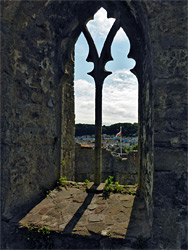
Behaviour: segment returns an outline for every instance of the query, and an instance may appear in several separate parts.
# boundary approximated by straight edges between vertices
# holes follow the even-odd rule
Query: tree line
[[[122,135],[128,137],[133,137],[138,135],[138,123],[118,123],[107,126],[103,125],[102,128],[102,134],[112,135],[116,135],[120,130],[120,127],[122,127]],[[80,123],[75,125],[75,136],[78,136],[91,135],[95,134],[95,125],[89,124],[82,124]]]

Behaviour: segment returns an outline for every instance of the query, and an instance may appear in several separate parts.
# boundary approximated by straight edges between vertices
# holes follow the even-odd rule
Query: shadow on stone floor
[[[147,224],[145,212],[145,207],[142,199],[136,196],[129,195],[115,194],[112,193],[106,200],[99,191],[97,195],[96,192],[98,187],[93,187],[92,192],[84,192],[80,189],[70,188],[59,191],[52,191],[52,194],[44,199],[27,214],[19,223],[19,226],[21,222],[22,227],[18,229],[18,221],[14,220],[14,225],[9,232],[9,239],[5,249],[90,249],[132,249],[132,247],[140,235],[146,238],[149,238],[149,230]],[[32,232],[28,232],[27,224],[32,224],[38,227],[47,226],[50,228],[50,237],[46,239],[45,235],[33,234]]]
[[[80,219],[91,202],[95,194],[95,192],[89,193],[91,192],[89,192],[86,198],[83,203],[76,212],[71,219],[67,224],[65,227],[63,232],[66,234],[70,234],[72,233],[74,228],[77,224]],[[94,186],[93,184],[93,188],[96,189],[97,189],[98,186]]]

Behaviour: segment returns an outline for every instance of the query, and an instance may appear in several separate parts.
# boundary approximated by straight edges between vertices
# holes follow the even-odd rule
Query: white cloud
[[[137,110],[138,108],[138,86],[136,77],[131,72],[124,68],[132,68],[136,62],[129,62],[132,60],[126,58],[130,46],[129,45],[128,39],[121,27],[117,33],[112,46],[112,53],[114,60],[113,62],[108,62],[106,69],[114,72],[105,79],[103,90],[103,124],[107,125],[120,122],[136,122],[138,118]],[[90,123],[94,124],[95,120],[95,85],[92,78],[90,76],[86,76],[85,72],[90,72],[93,68],[93,64],[89,64],[85,62],[88,52],[88,45],[82,33],[77,43],[78,48],[76,48],[76,60],[75,87],[75,105],[76,123]],[[89,21],[87,25],[99,52],[102,47],[105,39],[108,33],[115,20],[112,18],[107,19],[107,13],[102,7],[94,17],[94,21]]]
[[[128,70],[117,70],[105,80],[103,87],[103,124],[107,124],[105,125],[121,122],[137,122],[138,116],[138,85],[136,77]],[[94,124],[95,118],[95,112],[94,114],[95,106],[95,88],[94,83],[84,80],[80,79],[75,82],[75,105],[76,123],[90,123]]]
[[[75,81],[75,109],[76,119],[76,123],[89,123],[94,124],[95,118],[94,110],[95,106],[95,87],[94,83],[89,82],[83,79],[78,79],[80,80]]]
[[[86,81],[85,79],[80,79],[76,81],[75,82],[75,95],[81,97],[85,97],[83,98],[89,99],[93,96],[94,84],[94,83]]]
[[[107,18],[107,11],[103,8],[101,8],[94,16],[94,20],[89,21],[87,25],[88,28],[94,40],[97,38],[97,39],[101,39],[105,40],[110,29],[115,21],[115,19],[113,18]],[[128,39],[125,33],[122,28],[120,28],[117,33],[115,37],[114,41],[118,42],[119,41],[124,41]]]

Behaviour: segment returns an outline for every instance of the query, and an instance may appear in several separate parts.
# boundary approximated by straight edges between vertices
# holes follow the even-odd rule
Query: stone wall
[[[23,4],[22,1],[10,2],[12,1],[2,1],[2,38],[3,56],[2,79],[3,83],[2,94],[3,98],[2,103],[2,126],[3,154],[4,158],[2,160],[4,169],[3,174],[3,209],[6,213],[15,214],[17,209],[38,199],[45,190],[52,188],[60,175],[66,175],[68,179],[74,179],[74,98],[73,94],[74,56],[74,45],[81,31],[81,24],[91,18],[102,5],[97,2],[90,2],[64,1],[60,2],[54,1],[37,1],[33,2],[27,1]],[[122,2],[122,6],[119,6],[116,2],[112,3],[104,2],[103,5],[109,12],[110,16],[116,17],[117,13],[115,9],[122,10],[122,27],[129,33],[133,46],[137,51],[140,47],[139,59],[132,48],[132,56],[139,62],[143,57],[140,55],[148,51],[141,47],[141,32],[135,23],[132,11],[126,3]],[[132,29],[126,25],[129,21],[134,24]],[[125,18],[130,10],[132,14]],[[136,34],[137,39],[132,39],[134,38],[132,34]],[[9,211],[11,206],[12,211]]]
[[[2,48],[3,52],[2,57],[3,61],[2,68],[2,118],[1,122],[2,128],[2,168],[3,172],[2,179],[2,206],[3,216],[8,219],[15,215],[23,206],[30,207],[40,199],[47,189],[52,189],[63,171],[69,179],[74,179],[74,103],[73,72],[74,66],[67,54],[70,49],[65,44],[63,37],[66,37],[66,44],[71,44],[71,39],[67,37],[66,29],[60,31],[57,22],[61,22],[68,30],[73,30],[69,26],[71,16],[67,14],[66,18],[56,19],[45,1],[27,1],[23,2],[17,1],[1,1],[2,7]],[[68,8],[68,2],[64,5]]]
[[[126,185],[133,185],[137,183],[138,183],[137,172],[137,151],[133,151],[129,152],[127,158],[122,158],[118,156],[114,156],[110,150],[103,148],[102,151],[102,182],[103,182],[109,177],[107,176],[112,176],[114,177],[113,181],[117,181],[121,184]],[[87,179],[91,181],[94,181],[94,150],[92,147],[84,146],[79,145],[81,144],[76,144],[75,151],[75,180],[78,181],[84,181]],[[135,154],[135,164],[134,166],[133,157]]]
[[[58,126],[59,120],[60,109],[58,105],[59,98],[56,93],[59,81],[57,74],[57,63],[56,42],[48,23],[40,12],[40,3],[37,3],[32,9],[29,3],[22,5],[19,1],[13,2],[2,2],[3,11],[2,14],[2,48],[3,50],[2,79],[2,160],[3,174],[2,178],[3,216],[8,219],[23,206],[36,202],[44,191],[48,188],[53,186],[55,181],[59,175],[59,160],[58,153],[60,127]]]
[[[83,22],[87,22],[96,12],[101,7],[105,7],[110,18],[120,15],[122,27],[128,35],[131,45],[129,56],[136,60],[136,65],[132,72],[137,76],[139,84],[139,151],[138,162],[140,194],[146,204],[152,239],[156,245],[156,249],[186,249],[186,224],[187,162],[187,29],[187,1],[182,0],[167,1],[143,0],[137,1],[13,1],[1,0],[1,37],[2,55],[1,76],[2,85],[1,94],[1,131],[2,199],[2,215],[3,222],[9,224],[19,212],[26,213],[42,196],[46,189],[52,189],[60,175],[65,175],[70,179],[74,179],[74,90],[73,82],[74,66],[74,45],[81,31]],[[6,237],[2,238],[7,241]]]
[[[147,1],[146,7],[151,10],[148,14],[152,44],[153,70],[153,88],[155,101],[154,106],[154,169],[153,195],[154,209],[153,234],[161,247],[165,248],[170,243],[172,249],[186,249],[186,213],[185,209],[187,202],[187,168],[188,164],[187,157],[187,121],[188,123],[187,110],[188,99],[187,92],[187,36],[187,1],[163,1],[160,5],[156,2],[151,4]]]

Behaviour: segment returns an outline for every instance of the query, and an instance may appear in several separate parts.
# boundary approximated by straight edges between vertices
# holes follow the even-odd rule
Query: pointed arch
[[[111,17],[120,20],[120,25],[127,35],[130,41],[131,47],[127,58],[133,58],[136,63],[135,67],[130,71],[137,76],[139,86],[138,95],[138,117],[139,129],[138,133],[139,139],[139,153],[138,160],[139,170],[138,168],[139,176],[139,189],[146,202],[148,214],[152,215],[152,200],[154,159],[153,152],[153,112],[154,99],[153,98],[152,69],[151,50],[149,34],[149,30],[146,19],[143,12],[143,7],[139,1],[131,2],[132,3],[123,1],[113,2],[103,1],[105,2],[87,2],[87,10],[79,16],[79,9],[76,17],[78,21],[76,26],[69,35],[71,47],[67,56],[68,61],[73,63],[72,58],[74,58],[74,45],[82,31],[82,28],[88,21],[93,19],[95,13],[102,7],[107,11],[107,18]]]

